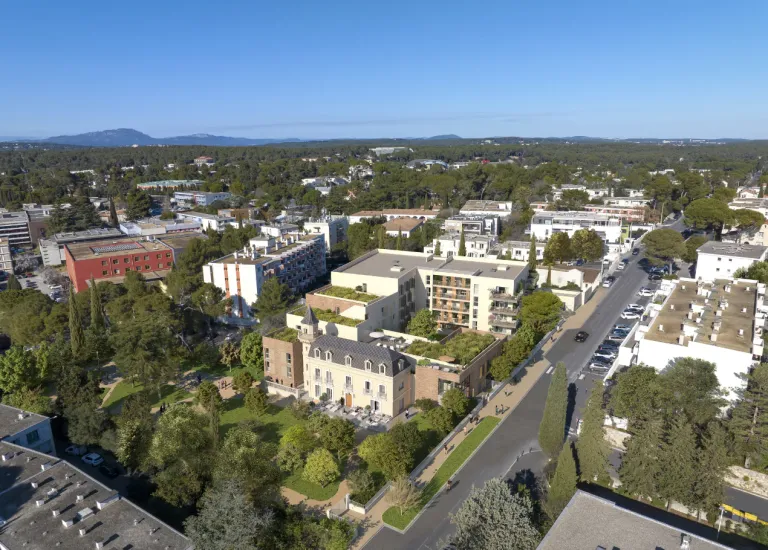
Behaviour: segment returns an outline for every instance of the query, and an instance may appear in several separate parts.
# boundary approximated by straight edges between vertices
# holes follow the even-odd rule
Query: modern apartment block
[[[180,206],[208,206],[212,204],[216,201],[226,201],[232,197],[231,193],[227,192],[211,192],[193,191],[176,191],[174,194],[174,201]]]
[[[276,276],[281,283],[287,284],[292,292],[297,293],[305,289],[317,278],[326,274],[326,246],[323,234],[303,235],[296,233],[284,235],[278,239],[267,237],[252,239],[251,244],[243,250],[213,261],[203,266],[203,277],[205,282],[211,283],[224,291],[227,298],[234,298],[230,317],[252,319],[252,305],[256,302],[266,280]]]
[[[717,279],[733,278],[738,270],[749,268],[753,263],[765,261],[768,254],[768,247],[755,245],[741,244],[732,244],[714,241],[710,241],[703,244],[697,251],[697,257],[695,278],[702,281],[711,282]]]
[[[176,214],[177,220],[181,223],[198,223],[204,232],[209,229],[219,232],[224,231],[227,226],[237,227],[239,223],[235,217],[214,215],[195,211],[181,212]]]
[[[531,245],[530,241],[507,241],[496,244],[490,254],[500,257],[509,254],[511,260],[527,262],[529,258]],[[544,250],[547,244],[543,242],[537,242],[535,256],[538,261],[542,261]]]
[[[485,258],[497,242],[497,236],[490,234],[485,235],[477,234],[469,234],[465,233],[464,238],[467,258]],[[424,253],[436,253],[438,242],[440,246],[440,256],[449,257],[458,256],[462,234],[453,232],[444,234],[434,239],[431,245],[424,247]]]
[[[612,215],[578,211],[536,211],[533,216],[530,227],[530,233],[539,241],[547,241],[554,233],[565,232],[571,237],[578,229],[592,229],[608,244],[617,244],[621,242],[622,236],[622,224],[620,218]]]
[[[337,243],[347,242],[347,238],[349,223],[349,219],[345,216],[328,215],[323,217],[311,219],[304,223],[304,231],[313,234],[323,234],[325,239],[326,246],[329,253]]]
[[[9,242],[10,246],[28,245],[32,243],[29,226],[29,219],[26,212],[2,212],[0,215],[0,238],[6,238]]]
[[[512,201],[471,200],[469,199],[460,210],[460,213],[464,215],[481,216],[494,216],[503,217],[508,216],[514,211],[515,207]]]
[[[463,230],[466,235],[472,234],[477,235],[488,235],[497,236],[499,232],[499,228],[500,224],[498,215],[467,215],[463,214],[449,217],[445,221],[443,229],[448,233],[458,232],[459,233]]]
[[[646,206],[611,206],[586,204],[583,209],[587,212],[604,214],[621,219],[624,222],[629,222],[642,223],[646,221],[648,217],[648,210]]]
[[[98,228],[81,231],[56,233],[49,238],[39,240],[39,246],[44,266],[55,266],[63,264],[66,260],[64,252],[64,245],[69,244],[102,240],[109,239],[121,239],[125,237],[120,230],[113,228]]]
[[[52,432],[50,418],[2,404],[0,404],[0,441],[6,441],[30,449],[55,456],[56,452]]]
[[[414,218],[424,220],[433,219],[437,217],[438,212],[433,210],[417,209],[388,209],[379,211],[360,211],[350,215],[349,220],[350,224],[358,223],[365,219],[384,218],[388,221],[402,217]]]

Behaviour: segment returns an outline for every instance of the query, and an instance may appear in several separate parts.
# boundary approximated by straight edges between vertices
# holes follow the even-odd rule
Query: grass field
[[[223,410],[220,419],[220,433],[222,437],[233,427],[243,420],[256,420],[262,423],[263,427],[259,431],[265,441],[274,443],[278,443],[282,434],[288,427],[305,422],[295,418],[289,409],[270,404],[266,414],[259,416],[252,413],[245,407],[243,398],[237,397],[225,401]]]
[[[144,390],[141,384],[134,385],[131,381],[123,380],[114,387],[108,399],[102,404],[102,408],[106,410],[119,407],[126,397]],[[150,392],[149,396],[152,401],[151,406],[158,407],[163,403],[167,405],[177,402],[192,396],[192,394],[183,389],[173,385],[165,384],[160,388],[160,398],[156,392]]]
[[[383,519],[386,523],[401,530],[405,529],[428,502],[481,444],[500,421],[498,417],[485,417],[451,453],[432,478],[427,484],[422,493],[421,501],[419,505],[409,509],[402,515],[396,507],[391,507],[384,512]]]

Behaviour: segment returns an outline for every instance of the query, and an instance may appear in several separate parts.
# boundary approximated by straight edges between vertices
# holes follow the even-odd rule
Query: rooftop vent
[[[62,524],[64,528],[68,528],[74,525],[74,519],[68,519],[66,520],[62,520]]]
[[[31,481],[31,486],[33,489],[37,489],[39,487],[39,483],[34,481],[32,483]]]
[[[117,493],[113,493],[115,494],[111,495],[104,499],[96,502],[97,508],[100,510],[102,510],[107,506],[112,503],[118,501],[122,497]]]
[[[25,413],[21,412],[19,413],[18,414],[18,420],[23,420],[25,417],[26,416]]]
[[[35,501],[36,506],[38,507],[42,506],[45,502],[45,500],[41,499],[39,499]]]
[[[670,304],[670,309],[673,310],[675,309],[675,305],[674,304]]]
[[[660,324],[658,328],[659,333],[660,332],[664,332],[664,325],[662,324]]]
[[[57,509],[53,509],[52,512],[52,516],[55,517],[56,517],[60,515],[60,511]]]
[[[86,535],[87,533],[87,529],[85,528],[80,528],[79,531],[79,535],[82,537]]]
[[[681,537],[681,541],[680,550],[690,550],[691,548],[691,540],[690,535],[686,534],[682,534]]]
[[[80,520],[81,521],[94,514],[93,508],[87,507],[79,511],[78,512],[77,514]]]
[[[747,313],[747,309],[746,307],[742,307],[741,309],[741,313]]]
[[[744,336],[744,329],[740,329],[742,328],[738,329],[738,336],[743,338]]]

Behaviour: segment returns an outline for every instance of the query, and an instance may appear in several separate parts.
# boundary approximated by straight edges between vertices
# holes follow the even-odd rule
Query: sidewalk
[[[502,419],[521,402],[528,392],[551,365],[543,357],[564,332],[570,329],[580,328],[596,309],[606,294],[606,290],[601,287],[585,305],[580,308],[569,318],[563,323],[561,331],[556,335],[555,340],[545,343],[538,355],[538,359],[533,365],[526,368],[523,377],[517,385],[509,385],[503,389],[481,409],[478,415],[480,419],[490,416],[496,416],[496,409],[503,407],[504,413],[500,415]],[[390,507],[385,496],[366,515],[361,526],[363,533],[353,544],[352,549],[361,549],[384,526],[382,515]],[[450,453],[441,452],[437,454],[432,463],[427,466],[416,480],[416,485],[422,487],[428,483],[455,447],[459,445],[472,430],[468,429],[466,434],[462,431],[458,432],[448,444]],[[487,437],[493,437],[493,433]]]

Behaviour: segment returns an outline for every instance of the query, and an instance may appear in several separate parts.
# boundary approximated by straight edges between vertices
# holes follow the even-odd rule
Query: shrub
[[[426,417],[438,433],[439,433],[443,436],[447,435],[454,427],[454,418],[452,413],[443,407],[439,406],[426,413]]]
[[[328,416],[319,411],[315,411],[309,415],[307,426],[310,431],[317,434],[321,432],[331,419]]]
[[[318,484],[324,487],[338,478],[340,474],[338,465],[330,452],[322,447],[312,452],[307,459],[302,476],[307,481]]]
[[[449,356],[454,358],[458,364],[465,365],[469,363],[478,355],[495,341],[495,337],[488,334],[481,334],[469,332],[460,334],[449,340],[444,345],[434,342],[415,341],[405,350],[409,353],[433,359],[437,359],[442,356]]]
[[[286,342],[293,343],[298,342],[298,331],[295,329],[289,327],[285,327],[268,335],[268,337],[272,338]]]
[[[309,402],[298,399],[293,402],[290,406],[290,411],[294,417],[300,420],[305,420],[309,417],[310,413],[311,406]]]
[[[438,406],[437,402],[431,399],[427,398],[423,398],[415,400],[415,406],[422,412],[426,413]]]
[[[372,475],[366,469],[359,469],[350,473],[347,479],[351,494],[351,498],[357,502],[363,504],[367,503],[376,493],[376,489],[375,482]]]
[[[467,414],[469,406],[469,400],[459,388],[452,388],[443,393],[442,402],[442,406],[448,410],[457,418],[463,418]]]
[[[244,393],[252,386],[254,379],[250,372],[243,370],[236,374],[233,378],[233,388],[239,393]]]
[[[352,300],[365,302],[367,303],[374,300],[379,297],[374,295],[362,292],[362,287],[357,287],[354,289],[338,286],[332,286],[317,293],[318,294]]]
[[[266,413],[269,405],[267,394],[257,387],[251,387],[245,394],[245,405],[248,410],[256,415],[260,416]]]

